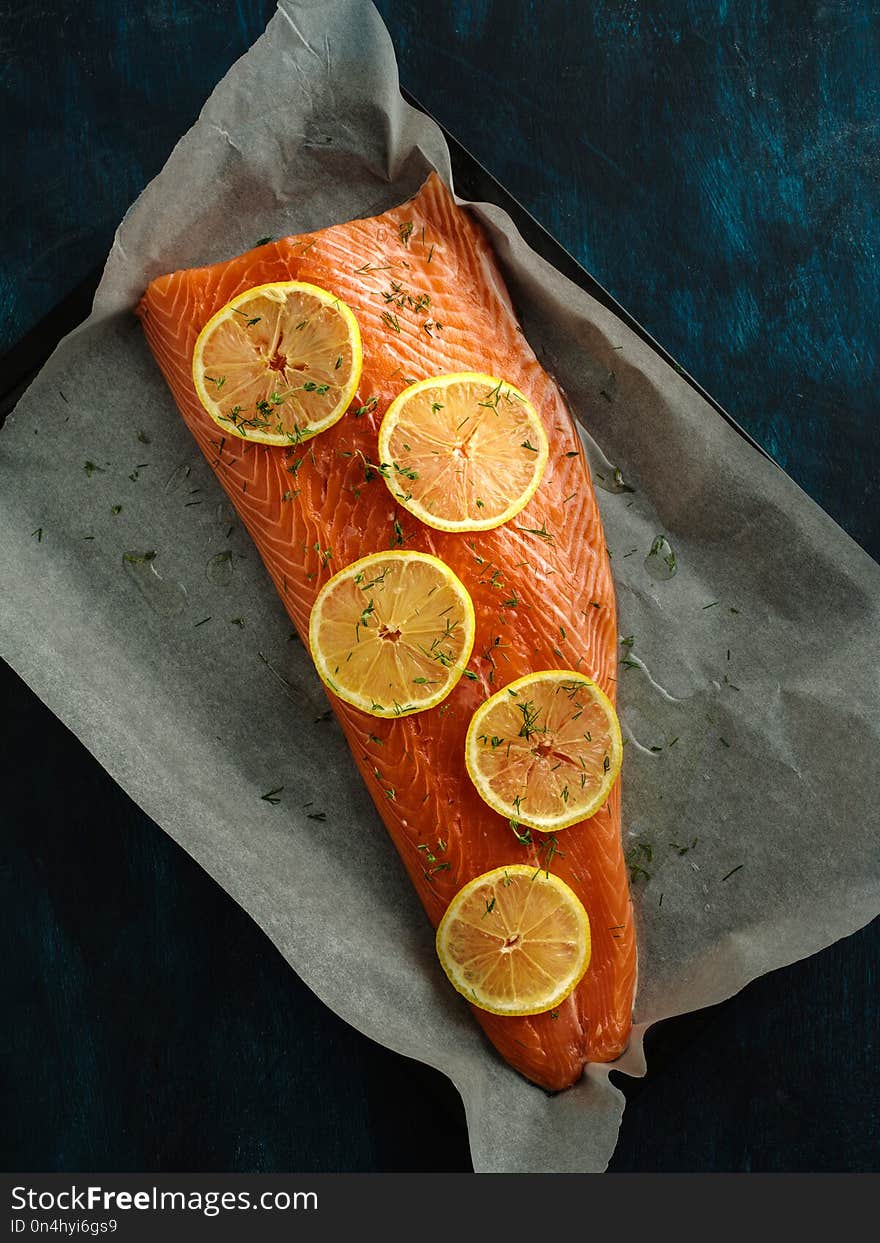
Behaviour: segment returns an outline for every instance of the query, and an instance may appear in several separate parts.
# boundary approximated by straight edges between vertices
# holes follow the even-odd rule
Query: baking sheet
[[[164,271],[232,256],[265,235],[297,233],[384,209],[414,193],[432,166],[450,179],[448,155],[438,127],[400,99],[392,45],[374,8],[361,0],[283,2],[264,35],[218,86],[199,118],[120,226],[90,320],[62,343],[0,433],[0,628],[3,655],[151,817],[175,838],[262,926],[297,972],[330,1007],[373,1039],[445,1071],[464,1098],[475,1170],[602,1170],[613,1150],[624,1100],[604,1067],[592,1066],[576,1088],[553,1097],[528,1084],[499,1060],[441,974],[428,926],[326,706],[317,678],[247,537],[176,411],[130,311],[150,279]],[[587,443],[612,556],[621,617],[620,704],[625,736],[624,822],[639,928],[640,976],[635,1039],[617,1068],[642,1073],[641,1034],[655,1020],[720,1001],[758,975],[813,952],[863,925],[880,911],[876,818],[880,717],[875,645],[880,611],[879,568],[786,477],[745,443],[682,379],[613,315],[530,252],[499,208],[477,205],[497,248],[530,341],[564,387]]]

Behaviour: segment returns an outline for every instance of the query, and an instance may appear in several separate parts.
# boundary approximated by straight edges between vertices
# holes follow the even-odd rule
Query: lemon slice
[[[333,692],[348,703],[375,716],[391,717],[429,709],[442,701],[459,681],[472,651],[475,629],[474,609],[469,593],[450,568],[434,556],[414,551],[393,551],[371,554],[356,561],[330,579],[318,595],[311,614],[309,636],[311,652],[320,677]]]
[[[409,386],[390,404],[379,431],[379,458],[385,480],[396,500],[428,526],[450,532],[489,530],[507,522],[522,510],[538,487],[548,458],[548,441],[541,419],[524,394],[501,379],[474,373],[458,373],[433,377]]]
[[[468,772],[481,797],[497,812],[520,824],[545,832],[560,830],[594,815],[606,800],[622,765],[622,742],[618,717],[609,699],[591,679],[568,669],[536,672],[513,682],[484,702],[473,715],[466,738],[466,763]]]
[[[307,283],[288,281],[257,286],[237,295],[208,321],[196,341],[193,358],[193,381],[202,406],[226,433],[271,445],[294,444],[329,428],[343,416],[357,390],[362,366],[362,348],[358,325],[349,307],[325,289]]]
[[[485,873],[465,885],[453,898],[437,929],[436,948],[442,966],[454,987],[477,1007],[505,1016],[537,1014],[554,1008],[572,992],[588,968],[591,951],[590,925],[586,910],[572,889],[556,875],[531,866],[515,864]]]

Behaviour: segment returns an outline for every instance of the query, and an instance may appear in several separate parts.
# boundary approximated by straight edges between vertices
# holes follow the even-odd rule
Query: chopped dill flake
[[[266,801],[272,805],[278,805],[281,801],[279,796],[284,789],[283,785],[278,787],[274,788],[260,796],[262,801]]]
[[[242,629],[245,627],[246,623],[245,618],[240,616],[229,619],[230,624],[235,625]]]
[[[381,318],[384,323],[390,328],[399,334],[401,330],[397,316],[392,314],[387,311],[383,311]]]
[[[272,236],[265,236],[258,239],[254,244],[254,248],[256,248],[268,244],[274,240]]]
[[[520,832],[520,823],[512,818],[508,823],[510,828],[517,840],[522,845],[527,846],[532,844],[532,840],[530,831],[528,827],[525,828],[524,832]]]
[[[139,442],[145,445],[149,445],[151,442],[150,437],[142,430],[138,430],[137,434],[137,438]]]
[[[653,846],[648,842],[637,842],[625,852],[625,861],[630,873],[631,883],[635,884],[640,878],[646,881],[651,879],[651,874],[644,865],[653,862]]]
[[[534,535],[550,543],[554,542],[555,538],[553,534],[546,530],[545,522],[542,522],[541,528],[525,528],[518,526],[516,529],[526,533]]]
[[[111,515],[116,516],[122,512],[122,506],[117,504],[111,507]]]
[[[484,400],[477,403],[479,405],[490,409],[497,410],[498,405],[501,398],[501,393],[502,381],[499,381],[492,389],[487,392]]]
[[[538,850],[547,850],[547,856],[543,864],[537,871],[543,870],[549,880],[549,869],[554,857],[565,858],[565,852],[560,851],[558,847],[558,840],[554,834],[550,834],[547,838],[540,843]],[[566,797],[564,801],[567,801],[567,786],[566,789]]]
[[[366,414],[371,413],[376,407],[378,403],[378,397],[373,396],[368,399],[366,403],[358,408],[354,413],[354,418],[360,418]]]
[[[31,536],[36,538],[38,543],[42,542],[43,532],[43,527],[39,527],[31,532]]]
[[[746,865],[740,864],[727,873],[723,878],[722,876],[722,882],[726,881],[740,870]]]
[[[367,274],[376,271],[382,271],[387,270],[393,266],[392,264],[379,265],[375,265],[368,262],[353,271],[356,275]]]
[[[399,226],[399,237],[402,244],[408,248],[410,238],[413,231],[413,222],[411,221],[402,222]]]
[[[521,447],[536,454],[540,451],[528,441],[522,442]]]
[[[523,718],[523,722],[519,732],[519,736],[529,740],[534,733],[542,733],[546,731],[537,726],[540,710],[535,707],[532,701],[523,701],[516,705]]]
[[[83,468],[87,476],[91,477],[92,474],[96,472],[104,473],[104,469],[88,459],[84,464]]]

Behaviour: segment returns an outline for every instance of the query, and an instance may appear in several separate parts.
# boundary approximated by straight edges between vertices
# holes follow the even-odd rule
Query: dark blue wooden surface
[[[420,0],[378,0],[398,48],[403,82],[862,544],[878,556],[877,295],[880,15],[868,2],[621,0],[465,0],[429,7]],[[13,1021],[2,1050],[14,1091],[0,1159],[7,1169],[467,1169],[463,1115],[455,1092],[441,1077],[365,1041],[326,1011],[297,980],[250,921],[121,792],[8,671],[4,678],[4,835],[12,856],[0,875],[9,940]],[[104,256],[123,209],[157,170],[215,82],[261,30],[272,5],[244,0],[47,0],[39,6],[8,0],[1,8],[4,196],[0,245],[0,350],[11,345]],[[721,1008],[664,1025],[649,1039],[650,1078],[625,1087],[630,1100],[613,1169],[870,1169],[878,1166],[876,961],[880,934],[875,926],[805,963],[763,979]]]
[[[423,0],[378,0],[396,39],[404,83],[615,297],[693,374],[815,499],[876,556],[880,550],[878,395],[880,380],[877,267],[880,247],[880,8],[864,0],[522,0],[478,0],[432,7],[429,19]]]

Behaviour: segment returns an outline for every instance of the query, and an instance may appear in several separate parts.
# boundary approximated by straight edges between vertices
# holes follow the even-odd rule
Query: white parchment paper
[[[120,225],[90,320],[61,344],[0,434],[0,630],[3,655],[138,803],[248,911],[325,1004],[375,1040],[443,1070],[465,1101],[474,1166],[479,1171],[601,1171],[613,1150],[624,1099],[596,1065],[574,1089],[553,1098],[519,1078],[490,1048],[435,964],[432,935],[332,719],[315,676],[253,548],[183,424],[130,312],[149,279],[166,271],[232,256],[264,236],[296,233],[386,209],[414,192],[432,166],[449,179],[448,153],[438,128],[400,100],[392,43],[366,0],[283,1],[265,34],[217,87],[198,121]],[[877,850],[879,568],[783,474],[747,446],[683,380],[615,318],[529,251],[502,210],[476,205],[494,240],[530,341],[562,383],[588,438],[619,597],[621,624],[620,704],[625,733],[624,826],[635,882],[641,956],[636,1036],[619,1067],[641,1074],[641,1032],[658,1019],[720,1001],[757,976],[815,951],[867,923],[880,909],[880,857]],[[675,554],[676,574],[650,548],[661,534]],[[614,488],[615,465],[635,491]],[[260,796],[283,785],[277,805]]]

